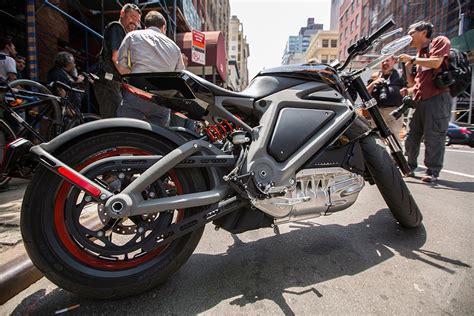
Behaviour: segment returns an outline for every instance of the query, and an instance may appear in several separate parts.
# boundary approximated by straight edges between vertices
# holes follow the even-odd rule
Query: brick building
[[[339,49],[338,58],[341,62],[347,58],[347,49],[361,37],[367,35],[369,28],[369,0],[344,0],[339,10]]]
[[[370,30],[374,31],[390,19],[393,19],[397,27],[402,27],[406,32],[411,24],[423,20],[431,22],[434,26],[434,36],[441,34],[446,36],[452,38],[458,35],[459,27],[459,9],[458,2],[454,0],[437,0],[425,1],[395,0],[389,1],[369,0],[370,14]],[[460,0],[461,9],[464,14],[464,32],[474,28],[474,2],[467,0]]]

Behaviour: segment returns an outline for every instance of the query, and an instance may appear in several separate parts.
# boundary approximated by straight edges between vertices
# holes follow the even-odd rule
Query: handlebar
[[[85,91],[83,90],[77,89],[70,86],[62,82],[58,81],[55,81],[50,84],[50,86],[56,88],[61,88],[68,92],[72,92],[71,91],[78,93],[85,93]]]
[[[393,20],[389,20],[388,22],[381,27],[371,35],[369,36],[368,40],[371,44],[379,37],[387,31],[393,26],[395,25],[394,21]]]
[[[352,60],[356,55],[362,54],[369,49],[376,40],[383,34],[388,31],[391,27],[395,25],[394,20],[390,20],[372,34],[369,37],[365,36],[360,39],[355,43],[349,47],[348,51],[349,55],[344,64],[337,70],[341,71],[347,67],[347,66]]]

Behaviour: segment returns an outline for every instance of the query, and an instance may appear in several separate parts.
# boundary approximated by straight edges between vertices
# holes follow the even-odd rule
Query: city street
[[[96,301],[79,297],[59,289],[43,278],[0,307],[0,314],[52,314],[58,310],[79,304],[70,314],[171,314],[182,315],[203,313],[219,315],[252,314],[385,314],[441,314],[472,315],[474,311],[474,271],[474,253],[472,203],[474,188],[474,148],[456,146],[447,148],[445,169],[437,185],[425,184],[418,179],[407,179],[408,183],[424,215],[424,225],[416,230],[404,230],[397,226],[374,185],[365,187],[355,205],[346,211],[326,217],[280,226],[281,235],[277,236],[271,229],[264,229],[233,236],[223,230],[215,231],[213,225],[208,225],[200,244],[188,262],[162,287],[136,297],[115,301]]]

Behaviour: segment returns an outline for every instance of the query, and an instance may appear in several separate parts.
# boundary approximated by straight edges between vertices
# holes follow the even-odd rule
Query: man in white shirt
[[[134,31],[127,34],[122,43],[119,49],[118,69],[122,74],[135,73],[146,73],[161,72],[180,71],[184,69],[184,65],[180,49],[171,39],[166,36],[166,20],[162,14],[156,11],[150,11],[145,17],[144,22],[146,29]],[[168,127],[170,119],[170,110],[154,103],[143,99],[127,91],[124,91],[123,101],[117,112],[118,117],[127,117],[141,119],[146,121]]]
[[[11,39],[4,37],[0,38],[0,77],[8,81],[12,81],[17,79],[16,60],[10,56],[14,56],[17,54],[16,49]]]

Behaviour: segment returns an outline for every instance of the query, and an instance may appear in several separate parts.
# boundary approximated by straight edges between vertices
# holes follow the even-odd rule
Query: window
[[[354,11],[354,1],[352,1],[351,6],[351,13],[355,12]]]
[[[234,45],[233,44],[232,49],[233,51],[237,49],[238,48]]]
[[[359,16],[357,13],[355,21],[355,25],[358,26],[359,24]]]
[[[331,55],[330,58],[330,62],[334,61],[335,59],[336,61],[337,56],[335,55]]]
[[[368,6],[366,5],[364,5],[362,9],[362,19],[364,19],[368,17]]]
[[[340,42],[342,42],[342,38],[343,34],[341,32],[340,34]]]
[[[350,31],[353,32],[354,30],[354,20],[352,20],[350,26]]]
[[[346,26],[344,33],[344,39],[347,39],[347,32],[348,28]]]
[[[329,40],[327,39],[323,39],[322,42],[322,47],[329,47]]]
[[[328,55],[322,55],[321,60],[322,63],[328,63]]]
[[[331,40],[331,47],[335,48],[336,46],[337,48],[337,40]]]

